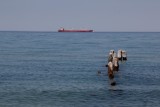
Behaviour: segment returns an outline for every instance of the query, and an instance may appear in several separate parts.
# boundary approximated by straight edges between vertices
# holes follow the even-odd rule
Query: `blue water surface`
[[[160,103],[160,33],[156,32],[109,32],[75,33],[42,32],[0,32],[0,107],[152,107],[159,107]],[[115,86],[110,86],[106,66],[108,53],[113,48],[117,53],[118,49],[126,49],[128,60],[125,62],[120,62],[120,71],[115,74],[115,80],[118,84]],[[101,74],[97,75],[97,71],[101,71]]]

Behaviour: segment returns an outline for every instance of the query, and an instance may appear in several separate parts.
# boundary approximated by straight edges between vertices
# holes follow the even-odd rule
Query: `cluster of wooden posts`
[[[127,59],[127,52],[124,50],[118,50],[117,55],[116,52],[114,50],[110,50],[108,57],[108,64],[105,66],[108,67],[108,76],[111,81],[112,79],[111,84],[112,85],[116,85],[116,83],[117,82],[113,81],[114,77],[115,72],[114,74],[115,70],[117,73],[119,70],[119,61],[126,61]]]

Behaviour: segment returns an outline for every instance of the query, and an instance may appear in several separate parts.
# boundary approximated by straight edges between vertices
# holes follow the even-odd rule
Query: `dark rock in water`
[[[100,73],[101,75],[101,71],[97,71],[98,76]]]
[[[115,86],[116,84],[116,82],[114,81],[110,83],[112,84],[110,85]]]

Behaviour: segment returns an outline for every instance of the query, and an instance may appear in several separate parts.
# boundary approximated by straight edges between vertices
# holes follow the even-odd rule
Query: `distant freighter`
[[[85,30],[87,29],[76,30],[72,29],[74,30],[70,29],[66,29],[62,28],[57,31],[59,32],[93,32],[93,30]]]

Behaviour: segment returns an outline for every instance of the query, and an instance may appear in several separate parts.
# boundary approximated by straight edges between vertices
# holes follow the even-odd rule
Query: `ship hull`
[[[58,30],[58,32],[93,32],[93,30]]]

